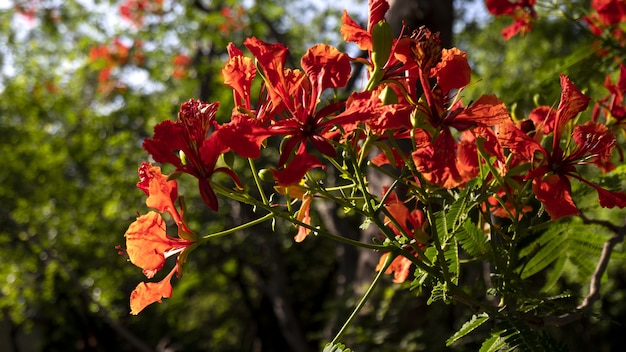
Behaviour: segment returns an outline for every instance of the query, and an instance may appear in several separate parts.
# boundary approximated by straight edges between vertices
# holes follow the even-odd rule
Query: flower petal
[[[561,74],[560,79],[562,90],[560,102],[557,110],[555,132],[555,136],[559,138],[564,126],[579,113],[583,111],[587,108],[590,98],[584,95],[570,80],[566,75]]]
[[[452,48],[450,49],[443,49],[441,60],[433,70],[432,76],[435,76],[438,84],[444,92],[448,92],[453,89],[458,89],[466,86],[470,82],[471,76],[471,69],[468,63],[466,52],[460,50],[456,48]]]
[[[275,178],[280,186],[287,186],[299,183],[302,179],[308,170],[317,167],[324,167],[324,165],[314,156],[305,152],[296,154],[293,159],[289,162],[285,168],[278,170],[273,169],[271,170]]]
[[[177,222],[179,217],[175,207],[174,202],[178,196],[177,182],[173,180],[168,181],[167,177],[162,174],[160,167],[144,162],[139,169],[140,182],[136,185],[147,194],[146,205],[151,208],[155,209],[162,213],[169,212]]]
[[[552,220],[555,220],[567,216],[576,215],[580,213],[573,201],[571,195],[571,187],[569,181],[566,176],[555,175],[551,175],[543,179],[539,178],[534,179],[532,187],[534,193],[537,199],[543,203]]]
[[[170,281],[177,268],[175,267],[164,279],[159,282],[140,282],[131,294],[130,301],[131,315],[138,315],[144,308],[153,303],[158,302],[162,302],[162,298],[170,298],[172,294],[172,287]]]
[[[143,269],[145,275],[149,278],[153,277],[155,273],[163,267],[166,258],[165,253],[171,250],[185,247],[191,244],[192,242],[180,239],[171,238],[166,233],[166,226],[164,221],[160,214],[152,211],[147,214],[139,216],[136,221],[131,224],[125,234],[126,240],[127,253],[131,262],[135,265]]]
[[[340,32],[344,40],[356,43],[359,48],[363,50],[371,51],[373,47],[372,38],[371,34],[367,31],[362,28],[349,16],[345,9],[342,18],[342,24]]]
[[[313,94],[315,99],[324,90],[328,88],[339,88],[345,86],[350,78],[351,70],[351,66],[349,57],[332,46],[325,44],[318,44],[308,49],[307,53],[301,58],[301,65],[305,72],[309,77],[314,89],[315,94]]]

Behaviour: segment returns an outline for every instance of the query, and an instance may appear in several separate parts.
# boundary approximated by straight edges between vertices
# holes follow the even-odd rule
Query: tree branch
[[[578,320],[588,313],[595,302],[600,299],[601,283],[601,279],[605,272],[608,266],[612,252],[616,245],[624,241],[626,234],[626,225],[618,226],[608,221],[602,220],[590,219],[583,215],[580,216],[585,224],[593,224],[602,226],[608,229],[614,233],[612,237],[604,243],[601,254],[593,274],[590,279],[589,288],[589,292],[586,297],[582,300],[581,304],[576,307],[576,311],[555,317],[547,317],[543,319],[543,325],[562,326]]]

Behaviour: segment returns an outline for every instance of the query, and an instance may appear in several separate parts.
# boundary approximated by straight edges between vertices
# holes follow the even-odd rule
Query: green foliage
[[[22,340],[32,340],[22,350],[148,350],[161,349],[236,351],[256,349],[288,350],[289,326],[280,326],[281,308],[290,308],[306,346],[317,350],[339,326],[354,303],[355,272],[374,268],[357,268],[355,249],[312,236],[298,246],[292,242],[293,225],[280,219],[209,243],[188,259],[182,279],[174,281],[175,296],[133,318],[128,315],[128,295],[144,275],[116,251],[130,222],[147,208],[141,204],[143,193],[135,187],[138,163],[147,158],[140,145],[160,120],[175,119],[179,104],[191,97],[222,102],[217,119],[226,121],[232,109],[232,92],[221,88],[220,71],[229,41],[239,47],[249,35],[287,44],[292,52],[287,64],[293,68],[308,45],[323,41],[345,46],[337,34],[341,12],[327,7],[318,12],[317,4],[284,0],[251,2],[241,15],[242,28],[222,30],[232,22],[220,10],[237,8],[241,1],[166,1],[164,13],[146,15],[143,28],[121,20],[114,1],[41,2],[31,23],[13,9],[0,11],[0,154],[4,158],[0,175],[0,252],[4,265],[0,267],[0,323]],[[547,227],[536,226],[543,214],[529,213],[523,220],[495,223],[485,232],[488,180],[458,190],[433,193],[429,213],[437,226],[424,232],[437,235],[419,259],[428,265],[416,269],[414,282],[396,286],[389,283],[365,307],[356,326],[341,339],[356,350],[405,351],[437,350],[445,343],[457,350],[564,351],[536,322],[535,316],[571,313],[579,299],[587,294],[586,282],[593,273],[604,244],[612,234],[606,225],[568,218]],[[558,72],[565,72],[590,95],[602,96],[604,73],[618,65],[588,49],[592,39],[565,18],[542,18],[528,35],[505,44],[501,38],[502,20],[467,25],[458,36],[459,46],[468,50],[476,82],[462,92],[468,102],[483,92],[497,93],[522,119],[536,103],[552,105],[558,101]],[[590,311],[590,316],[603,316],[600,322],[584,317],[580,334],[561,334],[562,339],[574,347],[582,338],[613,347],[608,334],[625,315],[622,263],[626,257],[621,243],[613,254],[605,284],[607,294]],[[198,196],[192,195],[197,186],[183,175],[178,181],[187,201],[187,222],[205,236],[256,219],[261,211],[225,201],[218,213],[207,212]],[[128,59],[112,67],[110,81],[99,76],[111,64],[106,58],[90,59],[91,49],[113,45],[115,37],[129,47]],[[593,219],[620,220],[623,213],[597,209],[597,195],[576,188],[577,205]],[[352,240],[376,220],[345,216],[340,219],[341,235]],[[603,188],[623,190],[626,170],[623,166],[604,176],[593,175]],[[173,60],[179,54],[191,59],[182,77],[176,79]],[[474,315],[458,305],[443,305],[464,300],[480,303],[470,308]],[[327,344],[323,351],[352,351],[343,344]],[[429,293],[423,298],[400,290],[406,286]],[[499,226],[519,236],[513,239],[500,237]],[[401,237],[405,250],[415,243]],[[441,276],[429,269],[439,266],[445,270]],[[359,209],[371,204],[358,199]],[[467,320],[454,334],[449,330]],[[251,173],[242,173],[242,178],[252,180]],[[175,265],[172,257],[165,266]]]
[[[450,346],[455,342],[468,334],[489,320],[489,314],[483,313],[473,315],[471,319],[465,323],[463,325],[457,332],[446,341],[446,346]]]
[[[563,269],[566,265],[575,267],[581,277],[589,277],[595,269],[597,261],[602,251],[603,246],[607,239],[607,235],[602,227],[598,225],[587,225],[574,221],[564,223],[556,223],[521,250],[519,254],[523,262],[520,266],[520,279],[526,279],[540,272],[554,263],[554,274],[550,275],[550,279],[546,284],[546,288],[552,287],[562,274]]]
[[[505,319],[497,323],[491,331],[491,335],[488,339],[484,341],[480,348],[479,352],[515,351],[526,352],[535,351],[556,352],[568,350],[564,346],[553,340],[550,336],[539,331],[531,330],[527,325],[515,320],[506,317]]]
[[[346,346],[340,343],[334,344],[329,343],[324,347],[323,352],[351,352],[352,350],[348,348],[344,347]]]

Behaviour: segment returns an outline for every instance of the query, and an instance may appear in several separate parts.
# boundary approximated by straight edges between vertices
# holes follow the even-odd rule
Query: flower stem
[[[252,158],[248,158],[249,163],[252,174],[256,185],[262,199],[263,203],[269,205],[269,202],[267,197],[264,191],[260,180],[258,174],[257,170],[254,164],[254,160]]]
[[[396,257],[396,255],[394,252],[390,252],[386,259],[382,267],[378,272],[376,276],[363,296],[356,306],[355,308],[340,330],[335,336],[331,342],[331,345],[333,345],[342,337],[346,330],[351,324],[370,297],[378,283],[379,283],[380,279]]]
[[[207,235],[202,237],[204,241],[205,240],[212,239],[229,235],[238,231],[246,229],[253,226],[272,219],[276,216],[272,213],[269,213],[264,216],[241,225],[222,231]]]

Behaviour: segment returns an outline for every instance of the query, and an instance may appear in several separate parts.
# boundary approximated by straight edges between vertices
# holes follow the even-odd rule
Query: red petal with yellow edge
[[[164,279],[159,282],[142,282],[132,291],[130,298],[131,315],[137,315],[146,307],[151,304],[157,302],[161,303],[163,298],[170,298],[172,294],[172,288],[170,280],[177,269],[176,266]]]
[[[297,214],[296,220],[308,225],[311,225],[310,207],[313,197],[311,196],[304,196],[301,206]],[[303,226],[297,225],[298,231],[297,235],[293,238],[297,242],[302,242],[308,235],[312,231],[308,228]]]
[[[552,220],[555,220],[567,216],[576,215],[580,213],[573,201],[571,195],[571,187],[569,181],[566,176],[552,175],[543,179],[537,178],[533,180],[532,188],[537,199],[543,203]]]
[[[144,273],[150,279],[154,274],[163,267],[166,258],[165,253],[169,251],[183,248],[189,246],[192,242],[180,239],[175,239],[167,236],[165,229],[166,225],[160,214],[152,211],[147,214],[138,217],[136,221],[131,224],[125,234],[126,240],[127,253],[131,262],[135,265],[143,269]]]

